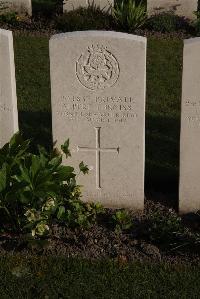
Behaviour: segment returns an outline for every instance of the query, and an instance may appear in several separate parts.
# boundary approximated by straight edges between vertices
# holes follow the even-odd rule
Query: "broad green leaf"
[[[17,149],[16,158],[19,158],[23,156],[23,155],[28,149],[30,145],[31,140],[25,140],[27,141],[23,141],[23,142]]]
[[[32,155],[32,159],[30,160],[32,160],[32,164],[30,168],[31,176],[32,176],[32,180],[34,180],[36,175],[37,175],[40,170],[41,166],[40,168],[40,157],[36,156],[37,155]]]
[[[71,153],[69,149],[69,139],[66,140],[68,141],[64,141],[66,142],[62,145],[61,146],[62,151],[65,153],[66,158],[71,157]]]
[[[20,167],[21,175],[22,179],[31,184],[31,181],[29,171],[25,166],[20,165]]]
[[[19,194],[20,202],[24,204],[28,204],[32,202],[32,197],[30,192],[23,192],[25,193],[20,192]]]
[[[43,146],[39,145],[38,146],[38,150],[40,155],[47,156],[48,156],[48,154],[46,150]]]
[[[1,168],[6,159],[9,152],[9,143],[7,143],[2,147],[4,148],[0,149],[0,166]]]
[[[74,170],[74,168],[69,166],[62,166],[64,165],[60,166],[57,172],[57,175],[60,181],[65,181],[76,176],[73,172]]]
[[[62,156],[57,156],[59,157],[54,157],[49,163],[49,165],[54,166],[52,167],[57,168],[62,162]]]
[[[88,174],[89,170],[88,166],[83,163],[83,160],[79,165],[79,167],[80,171],[84,174]]]
[[[14,149],[15,148],[19,146],[17,145],[20,145],[23,141],[22,137],[20,133],[21,132],[18,132],[14,134],[10,140],[10,149]]]
[[[65,207],[64,206],[60,206],[57,214],[58,219],[62,219],[61,218],[65,212]]]
[[[0,170],[0,192],[1,192],[6,189],[7,179],[7,163],[4,163],[1,169]]]

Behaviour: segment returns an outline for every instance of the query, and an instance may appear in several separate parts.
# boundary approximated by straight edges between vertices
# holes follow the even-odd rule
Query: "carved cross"
[[[96,189],[101,189],[101,152],[114,153],[118,153],[119,155],[119,147],[115,148],[101,148],[100,141],[100,133],[101,127],[95,127],[96,137],[96,146],[95,148],[83,147],[78,146],[77,149],[78,153],[79,151],[86,152],[96,152]]]

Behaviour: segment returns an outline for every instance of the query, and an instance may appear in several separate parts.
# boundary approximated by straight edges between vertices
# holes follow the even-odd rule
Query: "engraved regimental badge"
[[[119,65],[117,59],[108,51],[106,47],[101,46],[97,45],[96,46],[92,45],[81,55],[76,64],[76,74],[79,81],[83,86],[91,90],[95,90],[104,89],[113,86],[117,81],[119,77],[120,70],[119,69]]]

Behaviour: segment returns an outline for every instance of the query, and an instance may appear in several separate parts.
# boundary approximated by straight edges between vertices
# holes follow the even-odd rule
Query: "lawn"
[[[33,138],[35,144],[42,144],[49,148],[52,144],[51,123],[51,107],[50,100],[51,96],[50,89],[49,56],[48,47],[48,39],[45,37],[26,37],[23,36],[15,38],[15,53],[16,73],[18,104],[20,128],[24,133],[25,136],[29,138]]]
[[[162,264],[159,265],[134,263],[129,265],[112,262],[90,262],[76,259],[36,257],[28,258],[21,258],[16,256],[13,258],[0,257],[0,298],[4,299],[11,298],[27,298],[48,299],[65,298],[76,299],[74,298],[91,299],[105,298],[113,299],[154,298],[178,298],[185,299],[199,298],[200,290],[200,268],[189,266],[182,266],[178,265],[170,266]]]
[[[147,80],[147,101],[146,124],[146,190],[160,191],[167,194],[172,193],[177,195],[178,185],[179,153],[180,113],[181,83],[182,53],[182,41],[178,39],[161,39],[149,38],[148,43]],[[20,127],[23,131],[26,137],[33,137],[35,144],[40,143],[48,147],[52,144],[51,130],[50,77],[49,70],[48,37],[40,37],[24,36],[22,35],[15,37],[15,50],[16,72],[19,115]]]
[[[183,42],[180,40],[176,40],[148,39],[147,80],[147,100],[146,123],[146,184],[150,189],[152,188],[166,192],[174,190],[178,191],[179,159],[180,118],[181,91],[182,77],[182,54]]]

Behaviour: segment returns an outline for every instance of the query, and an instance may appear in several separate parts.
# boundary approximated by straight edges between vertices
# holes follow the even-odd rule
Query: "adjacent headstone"
[[[80,8],[80,7],[87,8],[90,6],[98,7],[99,8],[103,11],[108,12],[110,13],[112,10],[113,5],[114,7],[114,0],[64,0],[63,5],[63,11],[66,12],[67,12]]]
[[[197,9],[198,1],[196,0],[147,0],[147,10],[149,15],[159,14],[160,13],[165,12],[169,12],[169,11],[173,12],[178,15],[187,17],[187,18],[191,19],[195,19],[195,16],[193,12],[198,10]]]
[[[2,10],[1,8],[1,13],[10,12],[15,12],[19,14],[20,15],[32,15],[32,1],[30,0],[1,0],[0,3],[0,7],[5,9]]]
[[[88,31],[54,35],[50,42],[51,77],[52,91],[53,137],[58,147],[69,137],[72,156],[67,162],[78,167],[79,162],[83,161],[88,165],[90,170],[89,175],[79,177],[79,184],[83,185],[83,200],[100,202],[107,207],[125,207],[140,210],[144,207],[144,159],[145,137],[145,102],[146,80],[146,38],[123,33],[100,31]]]
[[[195,38],[191,39],[185,40],[184,44],[183,67],[183,76],[182,99],[181,128],[180,158],[180,179],[179,202],[179,208],[181,213],[194,212],[200,210],[200,54],[200,38]]]
[[[16,91],[15,70],[14,57],[12,32],[5,30],[0,30],[0,147],[2,147],[5,143],[9,141],[12,136],[18,129],[18,123],[17,102]]]

